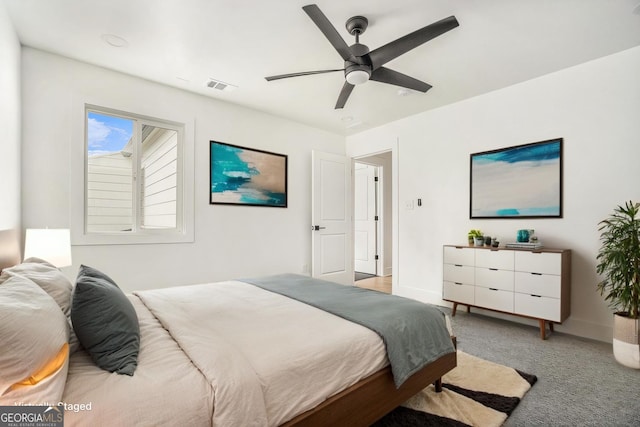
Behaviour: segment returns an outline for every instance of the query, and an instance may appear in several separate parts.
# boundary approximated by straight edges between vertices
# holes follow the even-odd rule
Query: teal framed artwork
[[[286,155],[213,141],[210,141],[210,204],[238,205],[287,208],[287,166],[288,156]]]
[[[563,138],[549,140],[471,154],[470,159],[470,219],[489,218],[562,218],[562,199]]]

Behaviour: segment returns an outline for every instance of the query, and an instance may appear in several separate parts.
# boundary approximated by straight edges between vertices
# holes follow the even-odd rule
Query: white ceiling
[[[343,110],[333,110],[344,79],[341,72],[266,82],[264,76],[301,71],[342,68],[344,62],[301,8],[312,0],[1,0],[5,4],[22,44],[291,119],[340,134],[348,135],[427,110],[481,94],[640,45],[640,0],[316,0],[318,5],[350,46],[354,41],[343,26],[349,17],[362,14],[369,19],[369,27],[359,40],[372,50],[410,32],[454,14],[461,26],[388,63],[388,67],[431,84],[434,88],[426,93],[412,92],[407,96],[398,96],[398,87],[371,81],[356,87]],[[239,86],[234,92],[223,92],[207,88],[205,84],[209,77]],[[104,34],[114,34],[127,40],[127,46],[118,48],[103,42]],[[593,83],[594,92],[607,86],[604,78]]]

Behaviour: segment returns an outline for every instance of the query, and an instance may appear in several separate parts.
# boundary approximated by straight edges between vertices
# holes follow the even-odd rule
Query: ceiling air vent
[[[237,86],[227,83],[212,78],[208,78],[210,79],[206,82],[206,87],[222,91],[231,91],[236,90]]]

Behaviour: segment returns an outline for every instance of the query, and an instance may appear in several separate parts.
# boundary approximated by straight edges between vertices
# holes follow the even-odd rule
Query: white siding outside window
[[[131,158],[123,156],[120,152],[93,156],[89,156],[87,162],[87,215],[86,228],[92,232],[106,232],[131,231],[133,222],[133,171]]]
[[[153,128],[149,135],[142,143],[143,150],[142,159],[141,187],[142,201],[141,207],[142,215],[142,228],[176,228],[177,198],[177,170],[178,134],[175,130],[157,128]]]

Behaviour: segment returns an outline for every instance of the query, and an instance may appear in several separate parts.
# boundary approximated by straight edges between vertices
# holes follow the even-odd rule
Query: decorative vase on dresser
[[[443,299],[453,303],[452,316],[455,316],[458,304],[466,305],[468,312],[474,307],[536,319],[539,323],[541,339],[546,339],[546,323],[552,332],[554,323],[561,323],[570,316],[571,258],[571,251],[566,249],[509,249],[489,247],[473,247],[450,245],[445,245],[443,249]]]

